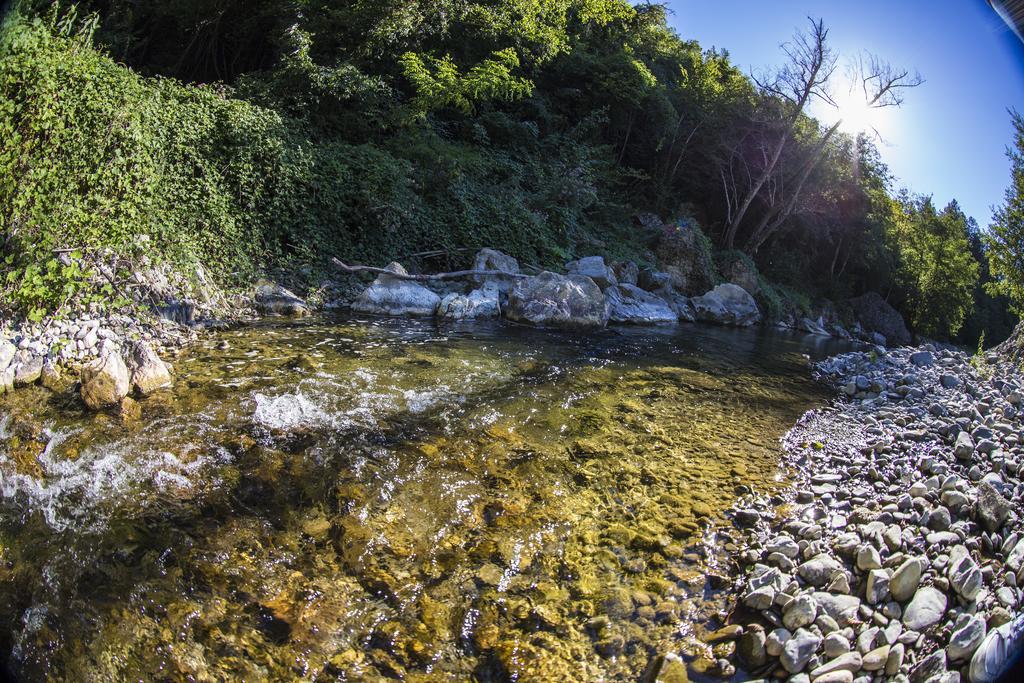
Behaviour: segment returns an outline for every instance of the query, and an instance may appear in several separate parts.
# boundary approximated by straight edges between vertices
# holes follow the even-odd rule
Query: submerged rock
[[[307,303],[289,290],[279,285],[265,282],[257,286],[254,298],[258,308],[265,315],[288,317],[307,317],[310,313]]]
[[[374,283],[361,293],[352,306],[353,311],[375,315],[420,317],[433,316],[441,302],[441,298],[434,292],[415,282],[398,279],[385,274],[380,274]],[[399,264],[393,262],[387,266],[387,270],[399,275],[407,275],[405,268]]]
[[[129,393],[130,385],[128,369],[120,355],[115,352],[109,352],[97,360],[83,368],[81,382],[81,395],[83,400],[90,409],[98,410],[117,405]]]
[[[739,286],[732,284],[722,284],[702,296],[693,298],[691,302],[693,306],[698,320],[731,326],[752,326],[761,320],[761,315],[752,296]]]
[[[609,318],[608,304],[603,293],[591,278],[578,275],[564,276],[549,272],[544,272],[537,276],[521,280],[511,291],[506,315],[510,320],[540,327],[551,327],[579,329],[605,327]]]
[[[607,288],[605,294],[609,307],[609,318],[611,322],[643,325],[677,321],[678,317],[667,301],[655,295],[630,284],[621,284]]]
[[[147,342],[137,342],[132,346],[131,357],[132,370],[131,383],[137,393],[144,396],[171,385],[172,380],[169,369]]]

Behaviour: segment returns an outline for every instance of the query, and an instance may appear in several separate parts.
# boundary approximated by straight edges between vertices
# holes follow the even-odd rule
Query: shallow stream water
[[[496,324],[446,327],[424,322],[341,319],[253,325],[213,337],[175,359],[175,388],[140,401],[140,414],[87,413],[75,394],[29,388],[0,399],[0,658],[16,680],[273,680],[546,681],[637,680],[653,655],[694,645],[695,635],[718,625],[720,584],[707,576],[728,576],[730,547],[710,531],[744,486],[767,492],[782,485],[778,440],[804,411],[825,399],[809,374],[807,359],[845,349],[817,338],[688,326],[649,330],[615,329],[575,336]]]

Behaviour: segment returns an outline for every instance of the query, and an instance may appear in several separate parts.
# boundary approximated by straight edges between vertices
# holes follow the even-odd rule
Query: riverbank
[[[799,473],[791,495],[774,501],[748,496],[731,512],[734,524],[743,531],[750,549],[742,555],[745,574],[739,585],[728,650],[750,675],[825,682],[884,680],[968,680],[967,666],[988,631],[1010,621],[1021,610],[1024,546],[1021,524],[1022,490],[1021,430],[1024,426],[1024,382],[1017,367],[995,351],[982,359],[928,347],[849,353],[818,363],[816,370],[840,395],[831,406],[807,413],[785,438],[786,463]]]

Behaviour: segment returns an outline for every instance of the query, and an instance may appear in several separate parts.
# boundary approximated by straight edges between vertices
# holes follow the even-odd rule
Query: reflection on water
[[[175,389],[142,401],[141,418],[86,414],[75,396],[25,389],[0,401],[0,643],[9,670],[20,678],[148,679],[485,680],[635,680],[652,654],[677,645],[714,611],[714,595],[703,575],[722,560],[701,531],[734,499],[737,484],[769,489],[777,476],[778,438],[819,396],[809,379],[803,354],[836,351],[780,335],[689,326],[650,330],[610,330],[581,337],[494,324],[444,328],[421,322],[340,320],[260,325],[224,334],[178,359]]]

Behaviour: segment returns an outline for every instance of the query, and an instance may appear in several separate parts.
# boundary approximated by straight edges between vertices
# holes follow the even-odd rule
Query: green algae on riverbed
[[[739,484],[766,491],[778,485],[778,439],[803,411],[820,399],[796,341],[770,334],[684,326],[655,330],[608,330],[585,338],[497,325],[444,328],[402,321],[316,321],[260,325],[223,334],[177,359],[175,388],[140,402],[140,415],[86,414],[75,396],[28,389],[0,400],[0,642],[7,665],[19,678],[150,679],[467,680],[635,680],[653,654],[683,647],[721,607],[704,576],[727,571],[728,556],[702,532],[734,500]]]

